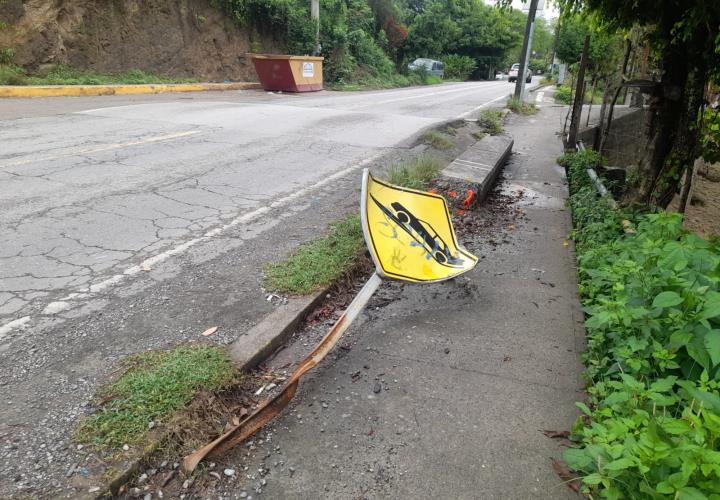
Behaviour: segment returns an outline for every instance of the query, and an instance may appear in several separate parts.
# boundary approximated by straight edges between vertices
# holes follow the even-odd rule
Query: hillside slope
[[[0,0],[0,49],[11,48],[14,52],[13,63],[32,71],[43,71],[60,64],[105,73],[115,73],[137,68],[152,73],[178,77],[183,76],[212,81],[257,79],[251,64],[244,55],[252,49],[270,52],[281,51],[280,43],[266,37],[261,38],[244,30],[208,0]]]

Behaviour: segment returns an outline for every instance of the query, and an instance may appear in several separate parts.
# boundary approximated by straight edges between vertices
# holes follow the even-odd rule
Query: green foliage
[[[476,68],[477,66],[477,62],[468,56],[452,55],[448,55],[443,58],[445,77],[450,79],[467,80]]]
[[[569,86],[565,85],[559,85],[556,90],[554,97],[556,101],[562,104],[566,104],[567,105],[572,104],[573,100],[573,90]]]
[[[580,61],[586,35],[590,34],[590,41],[588,53],[588,70],[590,74],[609,74],[617,70],[621,62],[623,53],[623,38],[621,34],[612,29],[608,30],[602,28],[591,18],[574,15],[570,15],[563,18],[561,22],[556,54],[559,59],[571,65]]]
[[[219,348],[203,346],[182,346],[167,352],[147,352],[130,356],[123,362],[126,372],[104,390],[103,403],[98,412],[81,422],[76,432],[76,439],[81,442],[114,448],[118,448],[125,444],[138,442],[147,432],[150,422],[158,423],[171,417],[174,412],[186,406],[200,389],[216,390],[225,386],[234,380],[236,374],[225,352]]]
[[[526,103],[520,99],[512,97],[506,102],[506,107],[516,114],[529,115],[535,114],[539,111],[538,107],[531,103]]]
[[[0,85],[26,85],[26,78],[24,73],[21,68],[11,65],[0,65]]]
[[[716,111],[706,107],[704,111],[701,122],[701,129],[700,148],[701,154],[704,160],[710,163],[720,162],[720,111]]]
[[[495,110],[485,110],[481,112],[477,122],[484,132],[491,135],[500,135],[503,131],[502,121],[503,119],[502,112]]]
[[[332,284],[347,274],[355,263],[358,256],[364,247],[364,240],[359,216],[353,215],[331,226],[330,234],[302,246],[288,258],[278,263],[268,265],[265,269],[265,286],[269,289],[282,293],[303,294],[311,293],[326,285]]]
[[[14,58],[15,54],[13,49],[8,47],[0,48],[0,65],[7,65],[11,64]]]
[[[441,165],[438,159],[427,155],[423,155],[412,161],[407,161],[393,166],[389,169],[387,179],[389,183],[403,187],[420,190],[426,190],[431,181],[437,177],[441,170]]]
[[[172,78],[149,74],[137,69],[131,70],[121,74],[110,75],[78,70],[65,66],[58,66],[47,74],[40,76],[30,76],[25,79],[25,83],[29,85],[98,85],[121,84],[150,84],[181,83],[192,82],[192,79],[178,78]]]
[[[423,138],[426,143],[430,145],[434,148],[440,150],[445,150],[453,148],[453,142],[449,139],[443,134],[437,131],[433,131],[429,131],[424,134]]]
[[[582,475],[584,490],[596,498],[652,498],[656,499],[713,498],[720,494],[720,326],[720,245],[684,231],[680,214],[665,213],[635,214],[614,210],[606,200],[598,197],[586,169],[599,163],[598,155],[591,151],[563,156],[559,162],[568,169],[576,244],[581,297],[586,314],[587,348],[583,356],[587,369],[589,404],[577,403],[584,414],[573,427],[573,437],[581,446],[565,451],[565,461]]]

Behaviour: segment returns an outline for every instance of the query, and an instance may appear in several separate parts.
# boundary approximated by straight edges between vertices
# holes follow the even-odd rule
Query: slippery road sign
[[[362,222],[365,239],[380,276],[414,282],[432,282],[445,280],[466,272],[475,266],[478,258],[468,252],[457,243],[446,201],[443,197],[435,194],[394,186],[376,179],[365,168],[363,176],[361,203]]]

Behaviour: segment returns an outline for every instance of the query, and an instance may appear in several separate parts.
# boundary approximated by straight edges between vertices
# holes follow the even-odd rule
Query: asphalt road
[[[165,95],[4,100],[0,109],[0,233],[0,342],[20,326],[29,326],[38,319],[78,308],[94,296],[120,285],[158,262],[212,238],[229,226],[261,217],[271,203],[282,204],[300,190],[311,188],[366,163],[429,125],[448,119],[469,117],[485,105],[502,101],[513,86],[502,81],[445,84],[431,87],[352,93],[324,92],[304,95],[272,94],[259,91]]]

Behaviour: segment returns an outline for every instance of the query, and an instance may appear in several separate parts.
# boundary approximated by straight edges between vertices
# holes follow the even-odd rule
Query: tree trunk
[[[600,109],[599,120],[596,131],[593,144],[593,149],[599,152],[600,141],[604,127],[605,117],[610,94],[610,88],[611,78],[605,78],[604,83],[605,85],[603,93],[603,102]]]
[[[596,88],[597,82],[597,76],[593,76],[592,83],[591,97],[590,99],[586,123],[586,128],[589,127],[590,117],[591,117],[592,107],[595,95]]]
[[[680,43],[667,46],[662,60],[664,72],[661,83],[657,86],[650,100],[645,132],[646,142],[643,155],[638,166],[638,184],[628,188],[624,201],[627,205],[638,203],[648,206],[665,208],[675,195],[681,178],[686,169],[692,165],[697,156],[698,134],[697,123],[698,113],[702,104],[705,80],[705,69],[699,61],[696,65],[691,64],[689,48],[695,46],[691,43],[685,45]]]

